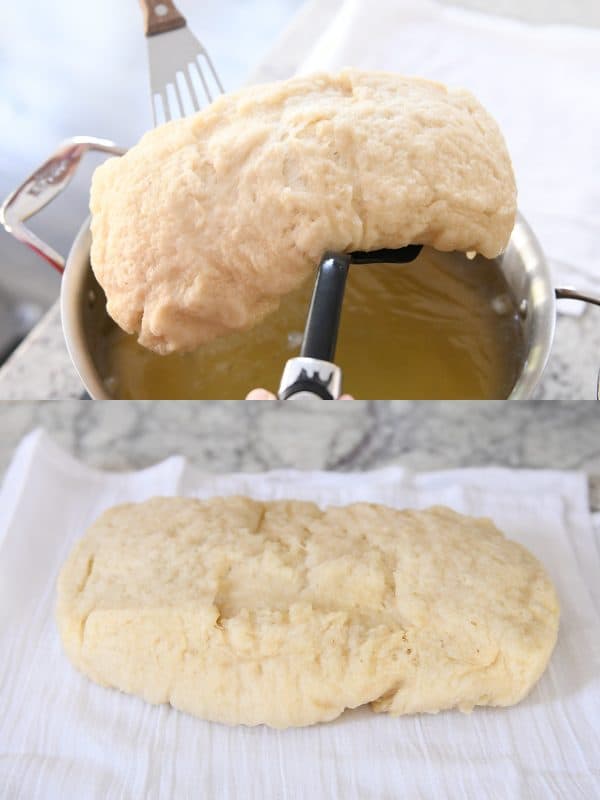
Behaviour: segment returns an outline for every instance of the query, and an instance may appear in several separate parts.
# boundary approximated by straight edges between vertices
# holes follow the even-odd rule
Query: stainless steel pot
[[[110,141],[88,137],[75,137],[64,142],[54,154],[6,199],[0,211],[0,220],[8,232],[33,249],[63,274],[61,289],[61,308],[63,331],[70,356],[86,390],[93,399],[111,399],[92,357],[91,339],[107,316],[103,300],[103,293],[96,281],[90,266],[91,235],[89,217],[82,225],[74,241],[66,261],[55,251],[31,232],[23,223],[53,200],[69,183],[83,155],[90,150],[120,155],[125,151]],[[506,251],[497,261],[517,301],[523,324],[526,357],[519,377],[508,399],[526,399],[532,396],[539,382],[550,354],[554,336],[556,316],[556,299],[569,298],[600,305],[600,297],[568,288],[554,288],[547,262],[535,236],[523,217],[519,214]]]

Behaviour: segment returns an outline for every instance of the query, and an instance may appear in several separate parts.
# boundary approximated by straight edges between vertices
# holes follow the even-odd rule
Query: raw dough
[[[509,155],[496,123],[470,93],[423,80],[386,73],[348,70],[336,75],[319,74],[250,88],[219,98],[208,108],[191,117],[152,129],[123,157],[110,159],[95,171],[91,192],[93,269],[107,296],[107,311],[126,332],[139,334],[140,344],[161,353],[192,349],[218,336],[251,327],[278,305],[280,296],[299,286],[314,270],[324,250],[370,250],[422,242],[442,250],[476,251],[493,258],[506,246],[515,220],[516,190]]]
[[[441,506],[425,511],[400,511],[380,505],[358,504],[321,510],[313,503],[289,501],[263,503],[242,497],[201,500],[159,497],[140,504],[122,506],[106,511],[75,547],[61,573],[58,585],[58,622],[64,646],[73,664],[96,682],[135,694],[153,703],[169,702],[175,707],[207,719],[227,723],[281,727],[305,725],[335,718],[346,709],[372,702],[374,710],[400,714],[454,708],[469,711],[476,705],[510,705],[522,699],[544,671],[556,640],[559,611],[554,588],[539,562],[520,545],[505,539],[489,520],[465,517]]]

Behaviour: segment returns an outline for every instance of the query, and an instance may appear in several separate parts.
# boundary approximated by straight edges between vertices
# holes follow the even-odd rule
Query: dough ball
[[[300,286],[315,269],[324,250],[346,251],[401,247],[410,243],[430,245],[441,250],[475,251],[493,258],[506,246],[515,221],[516,193],[510,158],[496,123],[470,93],[429,81],[386,73],[348,70],[336,75],[320,74],[245,89],[220,97],[201,113],[154,128],[123,156],[106,161],[94,174],[91,193],[93,271],[106,294],[108,312],[124,331],[137,334],[141,344],[159,353],[192,350],[214,338],[252,327],[277,307],[281,296]]]
[[[466,712],[477,705],[507,706],[522,700],[544,671],[557,638],[559,610],[555,590],[539,562],[519,544],[507,540],[489,520],[466,517],[441,506],[424,511],[404,511],[366,503],[322,509],[311,503],[292,501],[257,502],[243,496],[200,501],[187,498],[156,498],[140,504],[120,506],[104,513],[72,551],[59,577],[57,617],[64,648],[74,665],[96,682],[212,720],[230,724],[300,726],[333,719],[346,710],[371,702],[373,710],[401,714],[456,708]]]

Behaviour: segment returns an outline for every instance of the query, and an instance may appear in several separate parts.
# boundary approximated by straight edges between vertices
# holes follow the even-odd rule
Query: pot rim
[[[89,258],[91,243],[91,217],[88,216],[77,233],[68,255],[61,281],[60,296],[60,309],[62,329],[66,346],[73,365],[85,389],[93,400],[105,400],[112,399],[99,375],[86,342],[83,336],[80,320],[81,307],[79,302],[84,290],[84,283],[88,269],[91,269]]]
[[[530,276],[531,284],[528,292],[534,304],[525,310],[531,317],[532,331],[530,335],[531,342],[522,365],[521,372],[507,399],[515,400],[531,398],[539,384],[552,350],[555,335],[557,311],[556,306],[556,296],[549,264],[534,232],[521,213],[518,212],[507,250],[514,244],[525,263],[524,269]],[[528,255],[524,258],[523,253],[528,251]]]
[[[510,393],[506,399],[530,399],[538,385],[550,355],[554,338],[556,321],[556,299],[549,267],[537,238],[520,212],[517,217],[510,241],[527,266],[520,270],[529,274],[531,285],[528,293],[534,303],[526,311],[532,317],[531,322],[534,329],[531,335],[532,342],[522,366],[521,372]],[[64,338],[72,362],[86,390],[92,399],[112,399],[99,375],[84,337],[80,318],[81,312],[80,304],[90,263],[89,258],[91,243],[90,215],[84,221],[74,240],[67,259],[61,283],[60,298],[61,318]],[[524,250],[528,250],[527,261],[522,255]]]

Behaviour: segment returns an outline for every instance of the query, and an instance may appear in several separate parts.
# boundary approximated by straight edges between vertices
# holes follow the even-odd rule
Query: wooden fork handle
[[[186,19],[177,9],[171,0],[140,0],[140,4],[142,8],[144,16],[144,30],[146,36],[150,36],[163,33],[180,28],[186,25]]]

